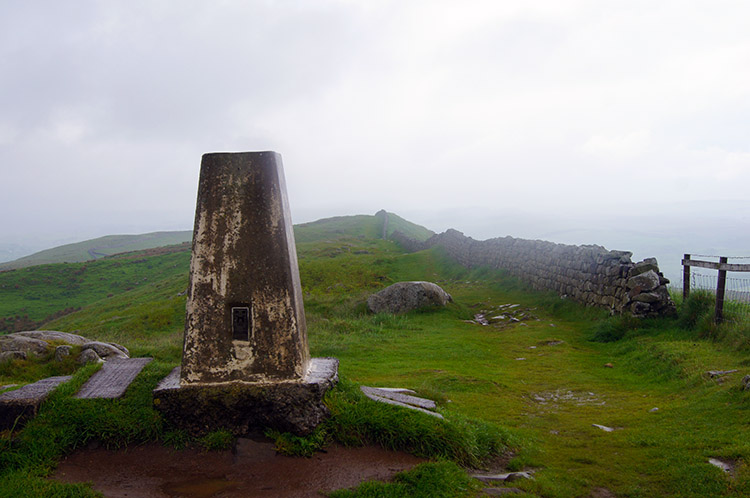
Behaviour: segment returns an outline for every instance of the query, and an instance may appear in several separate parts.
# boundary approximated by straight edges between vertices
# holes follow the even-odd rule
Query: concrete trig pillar
[[[183,384],[235,381],[260,382],[270,380],[301,379],[309,368],[309,358],[305,319],[293,229],[287,197],[281,156],[273,151],[252,153],[216,153],[203,155],[200,177],[194,229],[181,378]]]
[[[207,153],[202,160],[194,229],[182,363],[154,391],[154,404],[169,421],[196,436],[221,427],[241,435],[270,427],[299,434],[309,433],[328,413],[322,401],[325,392],[336,383],[338,361],[332,358],[310,358],[296,251],[281,158],[276,152]]]

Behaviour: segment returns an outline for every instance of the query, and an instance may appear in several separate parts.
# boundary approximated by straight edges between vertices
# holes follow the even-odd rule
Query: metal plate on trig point
[[[248,341],[250,340],[250,308],[246,306],[242,307],[232,307],[231,310],[233,340]]]

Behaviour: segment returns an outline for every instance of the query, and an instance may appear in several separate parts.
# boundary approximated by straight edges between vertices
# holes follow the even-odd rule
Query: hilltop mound
[[[192,231],[162,231],[135,235],[111,235],[48,249],[8,262],[0,263],[0,272],[46,264],[86,262],[118,254],[135,252],[165,247],[182,245],[187,250],[192,239]],[[415,240],[424,241],[435,234],[431,230],[408,221],[394,214],[382,210],[374,215],[339,216],[296,225],[294,229],[296,242],[313,242],[343,238],[356,238],[387,239],[396,230]]]
[[[365,215],[343,216],[322,219],[312,222],[295,225],[295,239],[297,243],[302,243],[353,237],[359,237],[377,239],[388,239],[396,230],[415,240],[424,241],[434,235],[432,231],[424,227],[408,221],[395,214],[382,210],[374,215]]]

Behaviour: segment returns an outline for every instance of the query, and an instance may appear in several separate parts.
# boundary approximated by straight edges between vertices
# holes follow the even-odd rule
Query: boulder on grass
[[[428,307],[443,306],[452,301],[452,297],[440,287],[434,283],[421,281],[412,281],[410,282],[400,282],[392,285],[370,296],[367,300],[368,309],[375,313],[403,313]]]
[[[26,331],[22,332],[17,332],[11,335],[31,338],[48,342],[60,342],[71,345],[81,346],[90,341],[90,340],[80,335],[58,331]]]
[[[91,341],[82,346],[82,351],[92,350],[101,358],[105,360],[112,358],[128,358],[128,355],[123,352],[123,350],[111,344],[95,341]]]
[[[42,340],[29,337],[20,336],[16,334],[12,334],[4,336],[0,336],[0,352],[5,352],[18,351],[39,356],[43,355],[48,352],[50,345],[46,342]]]
[[[82,353],[78,359],[79,363],[98,362],[115,358],[129,358],[129,351],[125,347],[115,343],[107,343],[91,340],[85,337],[75,334],[58,331],[23,331],[0,337],[0,351],[3,361],[20,358],[26,358],[29,354],[41,356],[53,350],[55,354],[55,360],[62,361],[64,357],[70,354],[73,346],[81,346]]]

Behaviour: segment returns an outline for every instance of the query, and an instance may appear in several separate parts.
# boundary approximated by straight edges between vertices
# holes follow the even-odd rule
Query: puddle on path
[[[319,453],[310,458],[296,458],[277,455],[271,442],[240,439],[233,451],[209,452],[193,449],[179,451],[153,444],[116,451],[101,449],[85,449],[71,454],[60,463],[52,478],[64,482],[91,482],[94,488],[108,497],[170,498],[249,497],[321,497],[320,492],[326,493],[338,489],[352,487],[366,480],[388,480],[396,473],[410,468],[424,460],[410,455],[371,447],[359,448],[329,447],[326,453]]]

